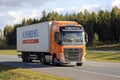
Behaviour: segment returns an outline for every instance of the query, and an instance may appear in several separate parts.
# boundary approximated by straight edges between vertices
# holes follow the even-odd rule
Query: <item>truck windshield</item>
[[[82,31],[80,32],[81,31],[74,32],[76,31],[66,31],[61,33],[62,45],[82,45],[84,42],[84,35]]]

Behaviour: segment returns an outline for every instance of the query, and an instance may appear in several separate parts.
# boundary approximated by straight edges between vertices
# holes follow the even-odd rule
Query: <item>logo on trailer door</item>
[[[22,35],[24,40],[23,41],[22,43],[25,44],[30,44],[39,43],[39,39],[37,38],[39,38],[38,29],[36,29],[32,30],[24,31]]]

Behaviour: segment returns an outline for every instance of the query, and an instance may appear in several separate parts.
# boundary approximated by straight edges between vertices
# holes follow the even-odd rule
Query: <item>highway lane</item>
[[[0,63],[3,64],[10,65],[16,67],[25,68],[30,69],[34,71],[40,72],[53,74],[61,76],[68,77],[74,80],[120,80],[120,63],[102,62],[92,61],[86,61],[82,67],[78,66],[71,66],[73,67],[68,66],[56,67],[48,65],[43,65],[39,63],[29,63],[21,62],[21,59],[14,55],[0,55]]]

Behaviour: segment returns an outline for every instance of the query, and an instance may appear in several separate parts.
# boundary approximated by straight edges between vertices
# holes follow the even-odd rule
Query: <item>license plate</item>
[[[76,62],[70,62],[70,64],[76,64]]]

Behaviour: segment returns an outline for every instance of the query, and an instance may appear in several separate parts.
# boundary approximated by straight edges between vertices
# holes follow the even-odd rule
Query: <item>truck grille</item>
[[[65,58],[66,56],[66,61],[80,61],[80,60],[82,56],[82,49],[80,48],[64,48]]]

